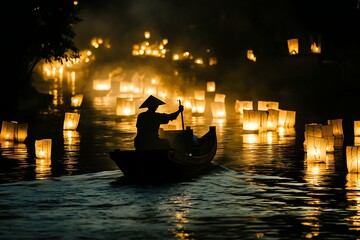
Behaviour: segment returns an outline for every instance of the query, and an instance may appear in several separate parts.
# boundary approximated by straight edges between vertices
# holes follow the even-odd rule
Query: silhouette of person
[[[136,150],[164,149],[170,149],[170,143],[167,139],[163,139],[159,137],[158,131],[161,124],[166,124],[170,121],[175,120],[178,116],[183,110],[183,106],[179,104],[179,107],[177,111],[169,114],[156,112],[159,105],[165,104],[164,102],[154,96],[150,95],[142,104],[139,108],[148,108],[148,110],[139,114],[137,118],[137,122],[136,124],[137,130],[137,134],[134,140],[134,146]]]

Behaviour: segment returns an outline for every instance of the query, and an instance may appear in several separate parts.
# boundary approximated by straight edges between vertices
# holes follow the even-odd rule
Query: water
[[[350,141],[346,139],[337,145],[334,153],[329,154],[326,163],[309,163],[304,159],[302,122],[297,123],[296,134],[287,136],[248,134],[242,132],[239,117],[230,115],[223,123],[208,117],[190,117],[185,114],[185,123],[193,128],[195,133],[200,136],[205,133],[210,125],[216,125],[218,138],[218,151],[214,160],[215,170],[186,182],[157,185],[136,185],[126,184],[121,181],[122,173],[108,156],[108,152],[116,148],[132,149],[136,117],[115,117],[112,97],[90,97],[79,111],[82,116],[77,131],[70,137],[62,131],[61,115],[66,109],[52,110],[50,115],[45,111],[36,126],[32,126],[31,131],[35,137],[52,137],[53,143],[52,162],[40,161],[32,156],[31,144],[0,145],[2,152],[0,178],[0,239],[185,239],[360,239],[360,175],[346,172],[344,148]],[[182,126],[178,120],[173,125]]]

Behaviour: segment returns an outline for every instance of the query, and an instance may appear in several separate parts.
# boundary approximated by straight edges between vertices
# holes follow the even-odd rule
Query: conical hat
[[[138,108],[144,108],[153,107],[165,104],[166,103],[157,98],[151,95],[141,104],[142,105]]]

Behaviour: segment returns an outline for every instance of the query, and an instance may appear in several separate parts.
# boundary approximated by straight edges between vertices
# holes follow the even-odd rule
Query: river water
[[[207,117],[192,117],[184,114],[185,124],[192,127],[195,134],[200,136],[206,132],[209,126],[216,126],[218,141],[218,150],[214,160],[215,168],[208,173],[186,182],[157,185],[137,185],[125,184],[120,181],[122,174],[109,157],[108,152],[116,148],[132,149],[136,117],[119,117],[114,114],[114,99],[110,96],[92,96],[85,99],[82,107],[78,111],[81,115],[79,126],[71,137],[61,130],[64,108],[44,110],[39,121],[29,130],[38,137],[51,137],[53,141],[51,161],[45,162],[31,156],[31,149],[23,143],[6,145],[2,143],[0,182],[0,239],[7,239],[360,239],[360,174],[347,173],[344,149],[348,143],[346,139],[336,144],[334,153],[328,154],[327,161],[320,163],[307,163],[303,147],[303,122],[297,122],[294,134],[283,136],[276,134],[245,134],[242,130],[241,119],[235,114],[230,114],[223,122]]]

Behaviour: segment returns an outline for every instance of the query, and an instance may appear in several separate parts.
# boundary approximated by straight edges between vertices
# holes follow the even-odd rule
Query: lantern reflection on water
[[[63,126],[63,130],[76,130],[78,126],[80,117],[80,115],[81,114],[77,113],[66,112],[65,115]]]
[[[50,159],[51,157],[51,151],[52,143],[52,139],[42,139],[38,140],[35,140],[35,152],[36,158],[43,159]]]
[[[348,172],[356,172],[356,173],[360,172],[360,147],[358,146],[347,146],[346,149],[346,158],[347,168]]]

